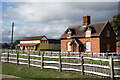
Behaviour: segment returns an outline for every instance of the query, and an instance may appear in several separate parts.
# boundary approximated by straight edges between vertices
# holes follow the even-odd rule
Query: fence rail
[[[37,55],[42,55],[40,54],[47,55],[59,56],[59,53],[61,53],[61,56],[85,56],[89,57],[87,56],[92,57],[96,57],[105,58],[109,58],[109,56],[118,57],[117,55],[119,55],[120,58],[120,53],[112,52],[107,53],[109,52],[106,53],[92,53],[94,52],[90,53],[78,52],[66,52],[52,51],[31,51],[27,50],[29,51],[25,50],[19,50],[15,49],[17,50],[2,49],[0,51],[3,53],[9,52],[12,53],[17,53],[19,51],[20,54],[28,54],[26,53],[30,52],[30,54]]]
[[[60,72],[64,70],[70,71],[74,71],[81,72],[82,75],[87,74],[91,74],[100,76],[105,77],[111,78],[112,79],[116,78],[120,78],[120,59],[113,59],[113,58],[111,55],[110,58],[106,59],[95,58],[91,57],[87,57],[82,55],[83,56],[61,56],[61,54],[53,56],[54,55],[45,55],[43,54],[39,55],[35,55],[31,54],[28,52],[27,54],[23,54],[19,53],[19,51],[16,52],[18,53],[13,53],[7,52],[5,53],[1,53],[1,61],[4,62],[13,63],[18,64],[16,65],[22,64],[30,66],[40,67],[42,69],[48,68],[49,69],[56,69],[60,71]],[[114,63],[115,63],[118,62],[118,65],[114,65]],[[93,63],[96,62],[97,64]],[[99,65],[98,63],[99,61]]]

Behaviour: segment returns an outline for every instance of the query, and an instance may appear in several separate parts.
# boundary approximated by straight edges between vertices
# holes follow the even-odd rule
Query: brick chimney
[[[86,26],[90,24],[90,16],[86,15],[87,16],[83,16],[83,26]]]

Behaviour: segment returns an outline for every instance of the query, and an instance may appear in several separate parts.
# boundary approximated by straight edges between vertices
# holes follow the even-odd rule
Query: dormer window
[[[110,37],[110,32],[111,31],[107,30],[107,37]]]
[[[71,32],[68,32],[67,34],[67,38],[70,38],[71,36]]]
[[[86,37],[90,37],[91,35],[91,31],[86,31]]]

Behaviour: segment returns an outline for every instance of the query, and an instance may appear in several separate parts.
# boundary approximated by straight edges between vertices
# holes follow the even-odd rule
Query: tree
[[[11,48],[15,49],[15,46],[20,43],[20,40],[16,40],[13,44],[13,47]],[[11,46],[11,42],[9,45]]]
[[[6,49],[4,48],[8,49],[9,47],[10,46],[6,43],[3,43],[2,46],[2,48]]]
[[[112,26],[114,31],[115,31],[117,37],[117,41],[118,39],[120,42],[120,14],[116,15],[114,15],[113,18],[110,23],[111,23],[111,27]]]

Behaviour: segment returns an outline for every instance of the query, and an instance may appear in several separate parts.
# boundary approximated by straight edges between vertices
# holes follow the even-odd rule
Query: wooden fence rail
[[[53,55],[53,56],[57,55],[60,56],[57,54],[61,53],[61,56],[80,56],[78,57],[83,56],[96,57],[105,58],[109,58],[109,56],[114,56],[118,57],[115,55],[119,55],[119,57],[120,57],[119,53],[120,55],[120,53],[113,52],[107,53],[92,53],[94,52],[90,53],[78,52],[66,52],[52,51],[29,51],[32,53],[29,53],[35,55],[33,54],[37,55],[35,54],[39,55],[43,54],[44,55]],[[28,50],[19,50],[15,49],[17,50],[12,50],[12,51],[8,49],[1,49],[2,54],[3,53],[8,52],[13,53],[17,53],[19,51],[20,54],[25,54],[30,50],[26,51]]]
[[[33,55],[33,54],[31,55],[29,51],[27,54],[20,54],[18,50],[17,53],[18,54],[7,52],[9,53],[1,53],[1,60],[2,62],[15,63],[18,65],[20,64],[24,64],[30,66],[40,67],[42,69],[48,68],[51,69],[56,69],[60,71],[61,72],[62,70],[73,71],[81,72],[82,75],[87,74],[91,74],[105,77],[112,78],[110,79],[114,80],[114,78],[119,77],[120,79],[120,74],[117,73],[120,73],[120,67],[119,63],[118,66],[114,66],[114,62],[120,62],[120,59],[113,59],[112,56],[108,59],[104,59],[88,57],[80,56],[61,56],[60,52],[58,56],[53,56],[49,55],[49,56],[43,54],[39,55]],[[107,62],[110,64],[106,65],[102,65],[102,63],[98,64],[90,63],[86,63],[87,61],[91,61],[89,60],[94,61]],[[117,71],[116,73],[114,72]]]

